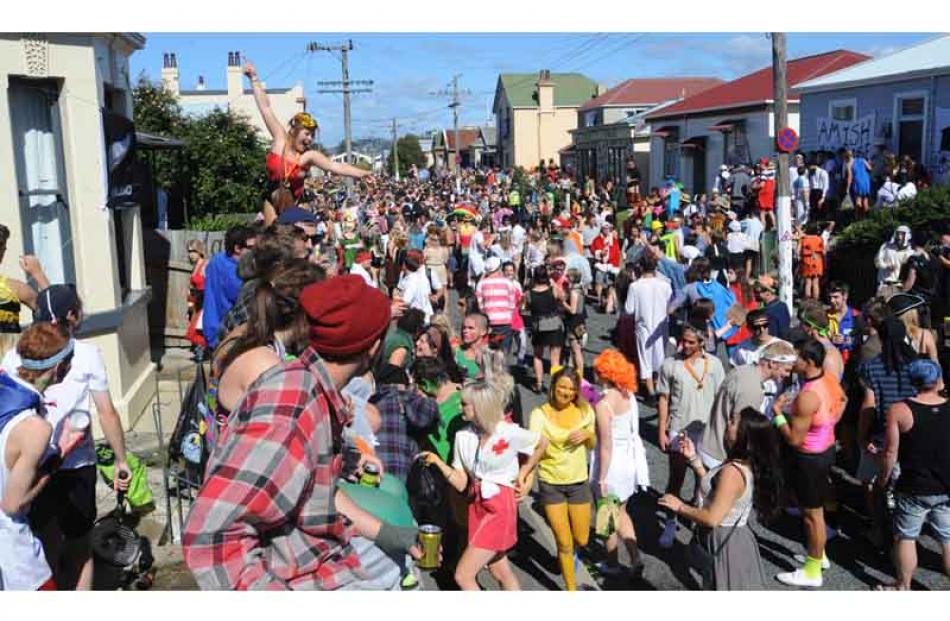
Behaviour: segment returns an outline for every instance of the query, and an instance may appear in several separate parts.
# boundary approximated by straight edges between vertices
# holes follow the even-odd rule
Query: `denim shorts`
[[[904,540],[917,540],[924,524],[929,523],[934,532],[937,539],[943,545],[950,544],[950,494],[923,496],[910,495],[899,493],[896,499],[896,507],[894,515],[894,531],[896,538]]]

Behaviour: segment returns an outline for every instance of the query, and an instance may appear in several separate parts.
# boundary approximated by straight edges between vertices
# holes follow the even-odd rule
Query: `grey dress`
[[[716,528],[697,530],[701,543],[713,558],[713,570],[703,577],[703,588],[707,590],[764,590],[766,581],[764,570],[757,542],[748,522],[752,509],[753,488],[754,484],[751,470],[743,464],[729,461],[707,472],[701,482],[702,506],[712,503],[714,494],[713,481],[722,468],[735,467],[741,471],[746,483],[745,490],[733,507]]]

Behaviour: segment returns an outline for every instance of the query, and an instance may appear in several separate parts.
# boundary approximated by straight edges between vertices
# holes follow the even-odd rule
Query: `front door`
[[[702,193],[707,193],[706,182],[706,138],[694,138],[692,141],[695,147],[691,149],[692,165],[692,193],[697,196]]]
[[[37,255],[48,278],[53,283],[75,283],[75,271],[64,161],[60,107],[60,86],[54,81],[10,78],[8,91],[14,147],[16,175],[25,253]]]

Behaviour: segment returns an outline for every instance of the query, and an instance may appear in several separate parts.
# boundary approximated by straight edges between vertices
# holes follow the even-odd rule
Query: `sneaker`
[[[574,557],[574,563],[575,581],[582,571],[583,564],[578,553],[575,550]]]
[[[677,529],[677,522],[671,519],[666,521],[663,531],[660,536],[657,544],[662,548],[668,549],[672,547],[675,540]]]
[[[802,569],[798,569],[792,572],[778,573],[775,578],[780,582],[786,585],[807,588],[820,588],[823,584],[823,580],[821,576],[814,578],[807,577]]]
[[[831,566],[830,560],[828,558],[826,554],[822,559],[821,564],[821,570],[829,570]],[[795,554],[793,558],[797,563],[804,564],[806,560],[806,556],[802,554]]]

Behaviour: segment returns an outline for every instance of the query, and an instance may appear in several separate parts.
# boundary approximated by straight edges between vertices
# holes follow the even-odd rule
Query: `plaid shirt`
[[[378,443],[376,454],[383,463],[385,476],[395,476],[405,484],[414,457],[420,450],[416,439],[437,431],[440,416],[437,402],[430,398],[422,396],[414,391],[403,390],[393,385],[382,385],[370,401],[379,410],[381,417],[381,426],[376,435]]]
[[[341,470],[341,431],[348,415],[347,405],[333,384],[319,356],[309,347],[297,360],[266,371],[249,389],[222,431],[208,465],[205,482],[191,510],[183,535],[184,558],[202,589],[300,589],[333,590],[363,579],[360,563],[350,543],[351,526],[334,508],[334,482]]]

